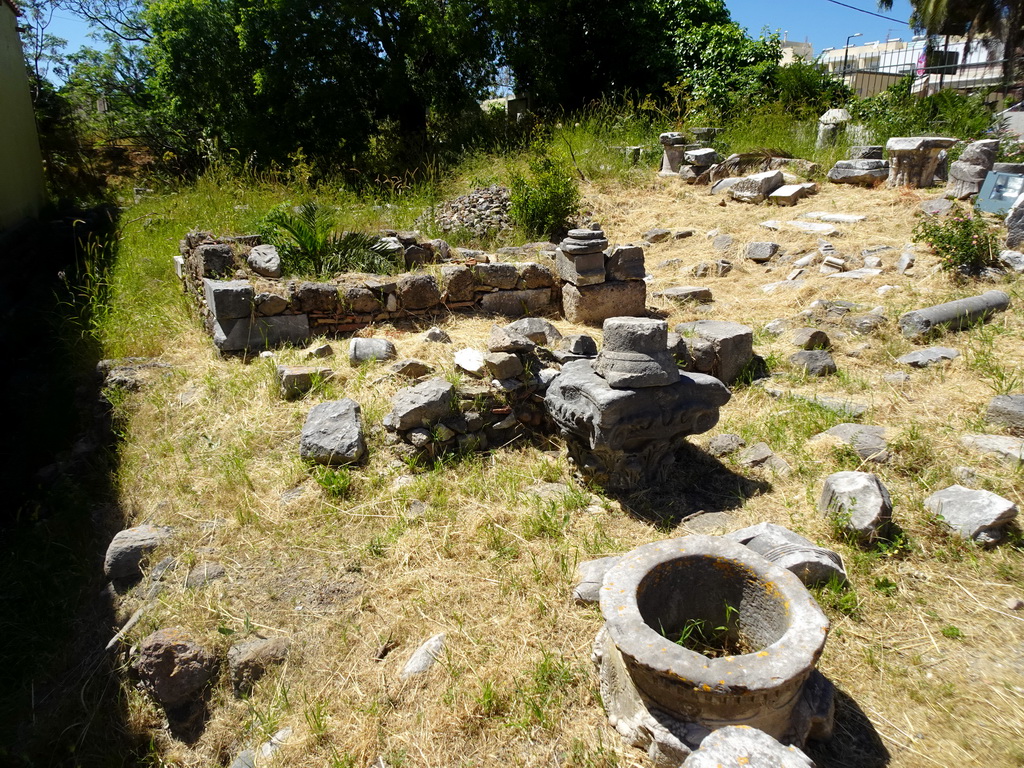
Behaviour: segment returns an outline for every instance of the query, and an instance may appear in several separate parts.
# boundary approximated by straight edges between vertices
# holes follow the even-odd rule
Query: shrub
[[[337,273],[354,271],[387,274],[398,272],[404,265],[400,257],[401,252],[379,237],[359,232],[337,232],[333,213],[314,202],[306,202],[296,210],[286,205],[275,208],[263,220],[261,228],[269,241],[276,242],[282,250],[282,266],[286,274],[327,278]]]
[[[981,217],[954,206],[946,220],[939,222],[926,218],[915,227],[913,234],[915,242],[926,242],[939,257],[941,268],[946,271],[973,274],[995,262],[998,252],[998,237]]]
[[[580,194],[576,183],[568,171],[549,157],[532,158],[528,163],[530,178],[513,171],[510,180],[510,216],[514,222],[532,235],[550,236],[566,226],[569,219],[578,213],[580,205]]]

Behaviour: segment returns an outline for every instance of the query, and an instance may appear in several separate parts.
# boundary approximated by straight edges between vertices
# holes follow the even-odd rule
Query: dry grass
[[[941,370],[914,372],[908,386],[892,387],[881,376],[899,369],[892,359],[912,347],[898,335],[894,319],[905,310],[980,290],[950,283],[921,251],[913,278],[887,273],[867,281],[838,281],[811,272],[800,291],[764,294],[759,286],[785,277],[789,267],[743,264],[738,251],[747,241],[776,240],[790,253],[815,247],[817,238],[762,230],[757,222],[817,210],[863,213],[870,218],[831,240],[842,253],[909,242],[918,193],[831,188],[789,210],[727,204],[662,179],[626,193],[612,185],[584,190],[591,209],[614,242],[637,241],[650,226],[695,229],[692,238],[655,245],[646,253],[655,288],[696,282],[687,272],[697,261],[731,258],[734,272],[709,282],[717,301],[708,308],[661,305],[671,323],[710,317],[761,326],[777,317],[793,317],[815,299],[845,299],[883,308],[891,323],[871,337],[833,336],[840,376],[808,382],[787,368],[788,338],[757,334],[755,348],[783,374],[778,386],[865,402],[871,406],[862,422],[887,426],[894,456],[876,470],[891,492],[904,538],[899,545],[863,553],[836,539],[814,510],[823,475],[860,464],[842,449],[806,446],[807,436],[843,420],[792,398],[773,399],[757,387],[737,389],[714,432],[735,431],[750,441],[765,440],[796,469],[785,478],[724,464],[715,474],[726,486],[658,488],[640,497],[612,499],[578,486],[563,455],[527,443],[431,468],[412,468],[392,456],[375,426],[367,465],[352,470],[348,496],[330,496],[297,458],[298,435],[307,410],[320,400],[348,395],[361,403],[367,425],[377,425],[401,383],[376,366],[352,369],[340,352],[327,362],[340,376],[306,399],[287,404],[276,397],[273,365],[304,360],[302,350],[283,350],[275,361],[220,359],[195,323],[177,322],[161,356],[175,371],[127,404],[132,418],[118,477],[123,503],[141,520],[173,525],[178,534],[167,550],[178,562],[165,595],[129,636],[136,642],[158,626],[181,625],[221,651],[248,630],[292,638],[290,660],[261,681],[250,700],[235,700],[225,679],[213,691],[211,719],[200,741],[188,746],[162,730],[160,711],[126,683],[133,727],[154,729],[158,752],[170,765],[225,765],[240,748],[289,725],[294,732],[278,764],[293,766],[365,766],[381,755],[391,765],[644,765],[643,753],[624,746],[604,717],[589,656],[600,613],[571,604],[575,563],[689,531],[688,511],[727,509],[737,527],[765,520],[785,525],[843,553],[853,582],[853,596],[821,595],[834,626],[820,666],[840,691],[836,741],[813,749],[820,766],[1022,765],[1024,756],[1024,615],[1004,609],[1004,599],[1024,594],[1024,562],[1019,537],[991,552],[949,537],[923,510],[921,499],[951,482],[955,465],[976,467],[983,486],[1021,502],[1021,474],[968,453],[957,444],[959,434],[979,429],[988,398],[1020,370],[1024,349],[1018,282],[1002,286],[1015,296],[1013,308],[990,324],[944,339],[965,354]],[[420,356],[451,377],[453,348],[483,344],[491,324],[486,319],[443,319],[455,345],[422,345],[418,328],[375,328],[395,341],[401,357]],[[444,660],[423,679],[401,682],[397,673],[419,643],[440,631],[448,635]],[[198,590],[183,586],[190,565],[214,560],[226,565],[228,577]],[[527,489],[538,481],[562,481],[575,491],[549,505]],[[732,253],[714,252],[704,233],[716,228],[735,237]],[[899,287],[882,298],[874,293],[882,283]],[[382,661],[375,658],[388,641],[396,646]],[[129,613],[138,603],[130,595],[121,609]],[[562,333],[586,331],[558,321]]]

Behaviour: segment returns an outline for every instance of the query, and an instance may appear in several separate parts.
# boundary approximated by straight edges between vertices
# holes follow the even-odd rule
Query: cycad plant
[[[359,232],[337,232],[333,213],[310,200],[296,210],[278,208],[267,217],[267,222],[287,234],[292,242],[282,243],[284,267],[288,273],[327,278],[339,273],[356,271],[386,274],[397,272],[402,268],[401,251],[377,236]]]

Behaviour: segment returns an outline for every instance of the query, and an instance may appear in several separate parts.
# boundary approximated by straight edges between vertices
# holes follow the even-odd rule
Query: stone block
[[[607,279],[619,281],[628,280],[642,280],[646,274],[643,248],[638,246],[615,246],[607,257],[606,266]]]
[[[763,202],[774,191],[784,184],[782,171],[775,171],[767,171],[750,175],[730,187],[729,192],[732,199],[740,202],[757,203]]]
[[[555,259],[556,270],[560,278],[565,282],[580,286],[594,285],[605,282],[606,277],[605,256],[603,252],[598,252],[582,255],[570,255],[565,253],[562,248],[557,248]]]
[[[686,759],[680,768],[722,768],[726,766],[748,766],[752,768],[815,768],[815,763],[801,750],[795,746],[783,744],[762,731],[748,726],[728,726],[715,731],[702,741],[700,747]]]
[[[838,369],[830,353],[825,350],[813,349],[797,352],[789,357],[789,362],[801,369],[805,375],[810,376],[822,377],[836,373]]]
[[[807,192],[803,184],[786,184],[773,191],[767,198],[769,203],[781,206],[794,206],[801,199],[806,196]]]
[[[805,585],[810,587],[828,583],[833,580],[845,585],[848,578],[840,555],[834,551],[818,547],[804,537],[776,524],[764,522],[724,535],[746,546],[771,561],[795,574]]]
[[[112,538],[105,555],[103,569],[107,578],[114,580],[134,580],[142,576],[141,565],[142,558],[170,539],[172,535],[172,528],[149,525],[140,525],[120,531]]]
[[[441,266],[441,276],[440,287],[446,302],[455,303],[475,300],[475,281],[472,269],[468,266],[450,264]]]
[[[234,256],[232,247],[227,244],[203,244],[195,247],[193,253],[197,266],[199,276],[203,278],[219,278],[234,271]]]
[[[479,300],[481,309],[485,312],[508,317],[522,317],[527,315],[548,313],[554,309],[553,290],[549,288],[538,288],[529,290],[498,291],[481,295]]]
[[[522,318],[508,325],[507,330],[518,335],[524,336],[535,344],[552,347],[564,337],[552,323],[543,318]]]
[[[483,357],[486,367],[492,378],[501,380],[520,376],[524,370],[523,363],[517,355],[511,353],[501,352],[490,352]]]
[[[926,368],[944,362],[950,361],[960,356],[959,352],[952,348],[936,346],[924,349],[915,350],[896,359],[897,362],[916,368]]]
[[[744,251],[745,258],[756,263],[764,263],[770,261],[772,257],[776,255],[780,248],[779,244],[773,242],[763,241],[761,242],[752,242],[747,245]]]
[[[573,599],[577,605],[586,605],[599,603],[600,591],[604,576],[619,560],[621,556],[608,556],[579,563],[576,568],[577,582],[573,592]]]
[[[306,342],[310,335],[308,316],[303,314],[269,316],[267,317],[243,318],[215,322],[213,329],[213,340],[216,347],[223,352],[240,352],[257,351],[287,343],[299,345]]]
[[[397,285],[398,296],[402,307],[407,310],[420,310],[427,309],[437,306],[441,301],[441,295],[437,280],[433,275],[425,274],[407,274],[399,278]]]
[[[427,427],[454,414],[456,393],[453,385],[444,379],[437,378],[400,390],[395,396],[392,402],[392,410],[383,420],[384,427],[393,431],[405,431],[418,427]]]
[[[562,291],[563,310],[566,320],[575,323],[594,325],[602,324],[607,318],[622,316],[646,316],[646,285],[644,281],[632,281],[610,282],[598,285],[578,286],[571,284],[564,285]]]
[[[603,327],[604,343],[592,369],[608,382],[609,386],[619,389],[664,386],[679,381],[679,371],[667,344],[667,323],[661,320],[631,317],[613,317],[605,321]]]
[[[543,288],[549,288],[555,286],[555,276],[552,270],[547,266],[532,262],[524,262],[516,265],[519,275],[519,280],[517,283],[517,288],[529,290]]]
[[[701,340],[707,345],[711,353],[708,365],[695,368],[695,370],[715,376],[725,383],[730,384],[734,382],[753,357],[753,329],[741,324],[723,321],[702,320],[677,325],[674,330],[685,338],[689,348],[695,340]]]
[[[1013,395],[1001,395],[993,397],[990,401],[987,410],[986,419],[988,423],[1004,426],[1009,432],[1020,435],[1024,433],[1024,394],[1017,394]]]
[[[203,278],[205,300],[209,309],[217,320],[228,320],[248,317],[253,313],[254,299],[254,291],[251,284],[245,280],[234,280],[226,281]]]
[[[472,269],[474,278],[478,284],[503,290],[509,290],[515,288],[519,279],[519,274],[514,264],[506,263],[476,264]]]
[[[281,397],[287,400],[295,399],[310,391],[316,383],[325,381],[333,377],[333,371],[327,368],[308,366],[280,365],[276,370]]]

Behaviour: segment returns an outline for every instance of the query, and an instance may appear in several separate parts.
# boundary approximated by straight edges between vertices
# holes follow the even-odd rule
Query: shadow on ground
[[[714,457],[688,442],[677,454],[675,470],[667,481],[659,484],[652,484],[629,493],[608,491],[606,495],[618,501],[626,512],[638,519],[668,530],[676,528],[684,519],[701,513],[724,512],[740,508],[748,498],[769,492],[771,487],[770,483],[738,474]]]
[[[104,649],[113,632],[115,617],[102,572],[104,552],[113,532],[123,527],[125,514],[116,504],[117,451],[103,410],[97,410],[98,392],[95,369],[100,347],[85,330],[83,285],[106,278],[114,252],[98,245],[110,241],[117,224],[116,210],[105,208],[65,211],[1,236],[6,281],[0,285],[0,346],[8,356],[0,379],[6,399],[5,442],[0,459],[0,493],[5,502],[0,524],[0,764],[15,766],[138,765],[144,745],[131,730],[115,669],[121,660]]]
[[[811,742],[805,750],[819,768],[884,768],[891,762],[891,755],[868,717],[852,697],[837,688],[835,692],[835,714],[834,735],[830,742]]]

